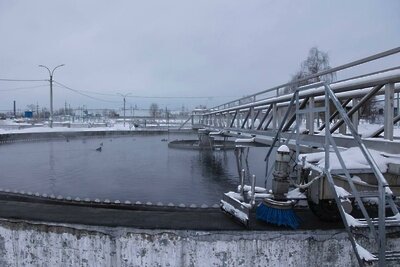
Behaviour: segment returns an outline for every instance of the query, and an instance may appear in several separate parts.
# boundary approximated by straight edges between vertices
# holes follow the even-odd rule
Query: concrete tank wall
[[[265,232],[243,231],[217,232],[145,230],[126,228],[93,227],[78,225],[67,225],[0,220],[0,266],[124,266],[128,267],[145,266],[275,266],[356,266],[357,264],[346,233],[341,230],[317,231],[271,231]]]

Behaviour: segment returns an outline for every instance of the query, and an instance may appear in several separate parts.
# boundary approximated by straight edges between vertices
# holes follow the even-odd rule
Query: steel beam
[[[292,124],[295,122],[296,118],[296,114],[294,113],[290,118],[285,125],[282,130],[284,132],[288,131]],[[303,100],[300,104],[299,109],[303,109],[305,108],[307,103],[309,99],[308,97],[304,99]]]
[[[347,99],[342,103],[342,107],[345,108],[352,99],[353,98],[349,98]],[[330,116],[329,121],[330,123],[339,113],[337,110]],[[325,127],[325,123],[324,123],[317,129],[320,131],[322,131]]]
[[[359,108],[363,105],[379,91],[383,86],[384,85],[377,85],[356,104],[358,105],[354,105],[347,113],[347,117],[348,115],[349,117],[359,110]],[[344,122],[343,118],[342,117],[335,125],[334,124],[330,130],[331,134],[332,133],[338,129]]]
[[[270,112],[272,108],[272,106],[271,104],[268,108],[268,109],[260,122],[260,123],[257,128],[257,130],[259,130],[263,127],[262,126]]]
[[[385,104],[384,111],[385,109],[384,116],[384,139],[393,140],[393,127],[394,107],[394,83],[390,83],[385,85]]]
[[[310,110],[310,111],[307,118],[307,127],[309,130],[309,134],[314,134],[314,112],[311,110],[313,110],[315,105],[314,101],[314,97],[310,97],[308,105],[308,107]]]
[[[359,110],[355,111],[352,115],[351,120],[352,118],[352,122],[357,132],[358,132],[359,120]],[[353,107],[358,105],[359,100],[355,98],[356,99],[353,99],[352,103]]]

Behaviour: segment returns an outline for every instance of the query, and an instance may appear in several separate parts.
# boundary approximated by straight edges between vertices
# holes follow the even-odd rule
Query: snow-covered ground
[[[132,124],[126,123],[125,126],[121,123],[116,123],[108,124],[109,126],[105,123],[73,123],[69,122],[57,123],[55,121],[53,129],[46,124],[32,124],[24,122],[20,123],[12,120],[0,120],[0,134],[21,133],[26,133],[49,132],[66,132],[89,131],[116,131],[127,130],[125,131],[135,130],[135,128]]]
[[[126,121],[125,126],[124,125],[123,120],[110,120],[106,122],[70,122],[72,121],[56,122],[53,123],[53,128],[50,128],[48,124],[38,123],[19,122],[15,120],[8,119],[6,120],[0,120],[0,134],[21,133],[55,132],[66,132],[89,131],[129,131],[147,129],[155,129],[178,128],[185,121],[179,120],[171,120],[167,121],[162,119],[155,121],[148,121],[146,124],[136,128],[132,122]],[[190,122],[187,126],[185,127],[191,127]]]

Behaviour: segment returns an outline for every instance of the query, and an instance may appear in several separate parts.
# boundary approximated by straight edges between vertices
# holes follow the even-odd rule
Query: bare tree
[[[154,118],[158,115],[159,111],[159,109],[158,104],[154,103],[153,102],[150,106],[149,110],[150,116],[152,116]]]
[[[293,75],[290,81],[295,83],[291,85],[284,88],[283,92],[286,93],[293,92],[297,87],[317,82],[321,81],[325,81],[329,83],[336,79],[336,73],[334,72],[324,75],[316,77],[299,82],[295,82],[299,80],[311,75],[316,74],[322,71],[331,69],[329,62],[329,57],[328,53],[320,50],[316,47],[312,47],[309,51],[308,57],[304,60],[301,64],[300,70]]]

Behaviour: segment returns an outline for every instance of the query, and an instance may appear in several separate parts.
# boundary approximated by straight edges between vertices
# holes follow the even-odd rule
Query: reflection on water
[[[224,151],[208,151],[169,149],[167,143],[160,141],[167,135],[138,135],[134,137],[93,138],[56,141],[8,144],[0,146],[0,162],[1,174],[0,187],[4,189],[19,190],[75,197],[86,198],[114,199],[147,202],[169,202],[191,204],[215,204],[220,200],[222,193],[236,189],[238,182],[238,174],[234,150]],[[251,174],[256,174],[258,178],[257,185],[263,185],[265,164],[263,160],[266,152],[265,148],[251,148],[248,154],[246,165]],[[196,139],[195,135],[169,135],[170,140],[177,139]],[[96,151],[100,143],[104,144],[101,152]]]
[[[54,193],[54,192],[56,188],[55,184],[56,182],[55,162],[54,151],[54,144],[55,143],[51,142],[49,144],[49,154],[48,152],[49,160],[49,183],[51,192]]]
[[[202,175],[206,177],[212,176],[213,177],[226,177],[230,175],[231,174],[226,173],[226,169],[228,169],[228,162],[227,153],[231,153],[227,151],[213,151],[205,150],[203,151],[199,151],[198,162],[199,165],[202,169]]]

